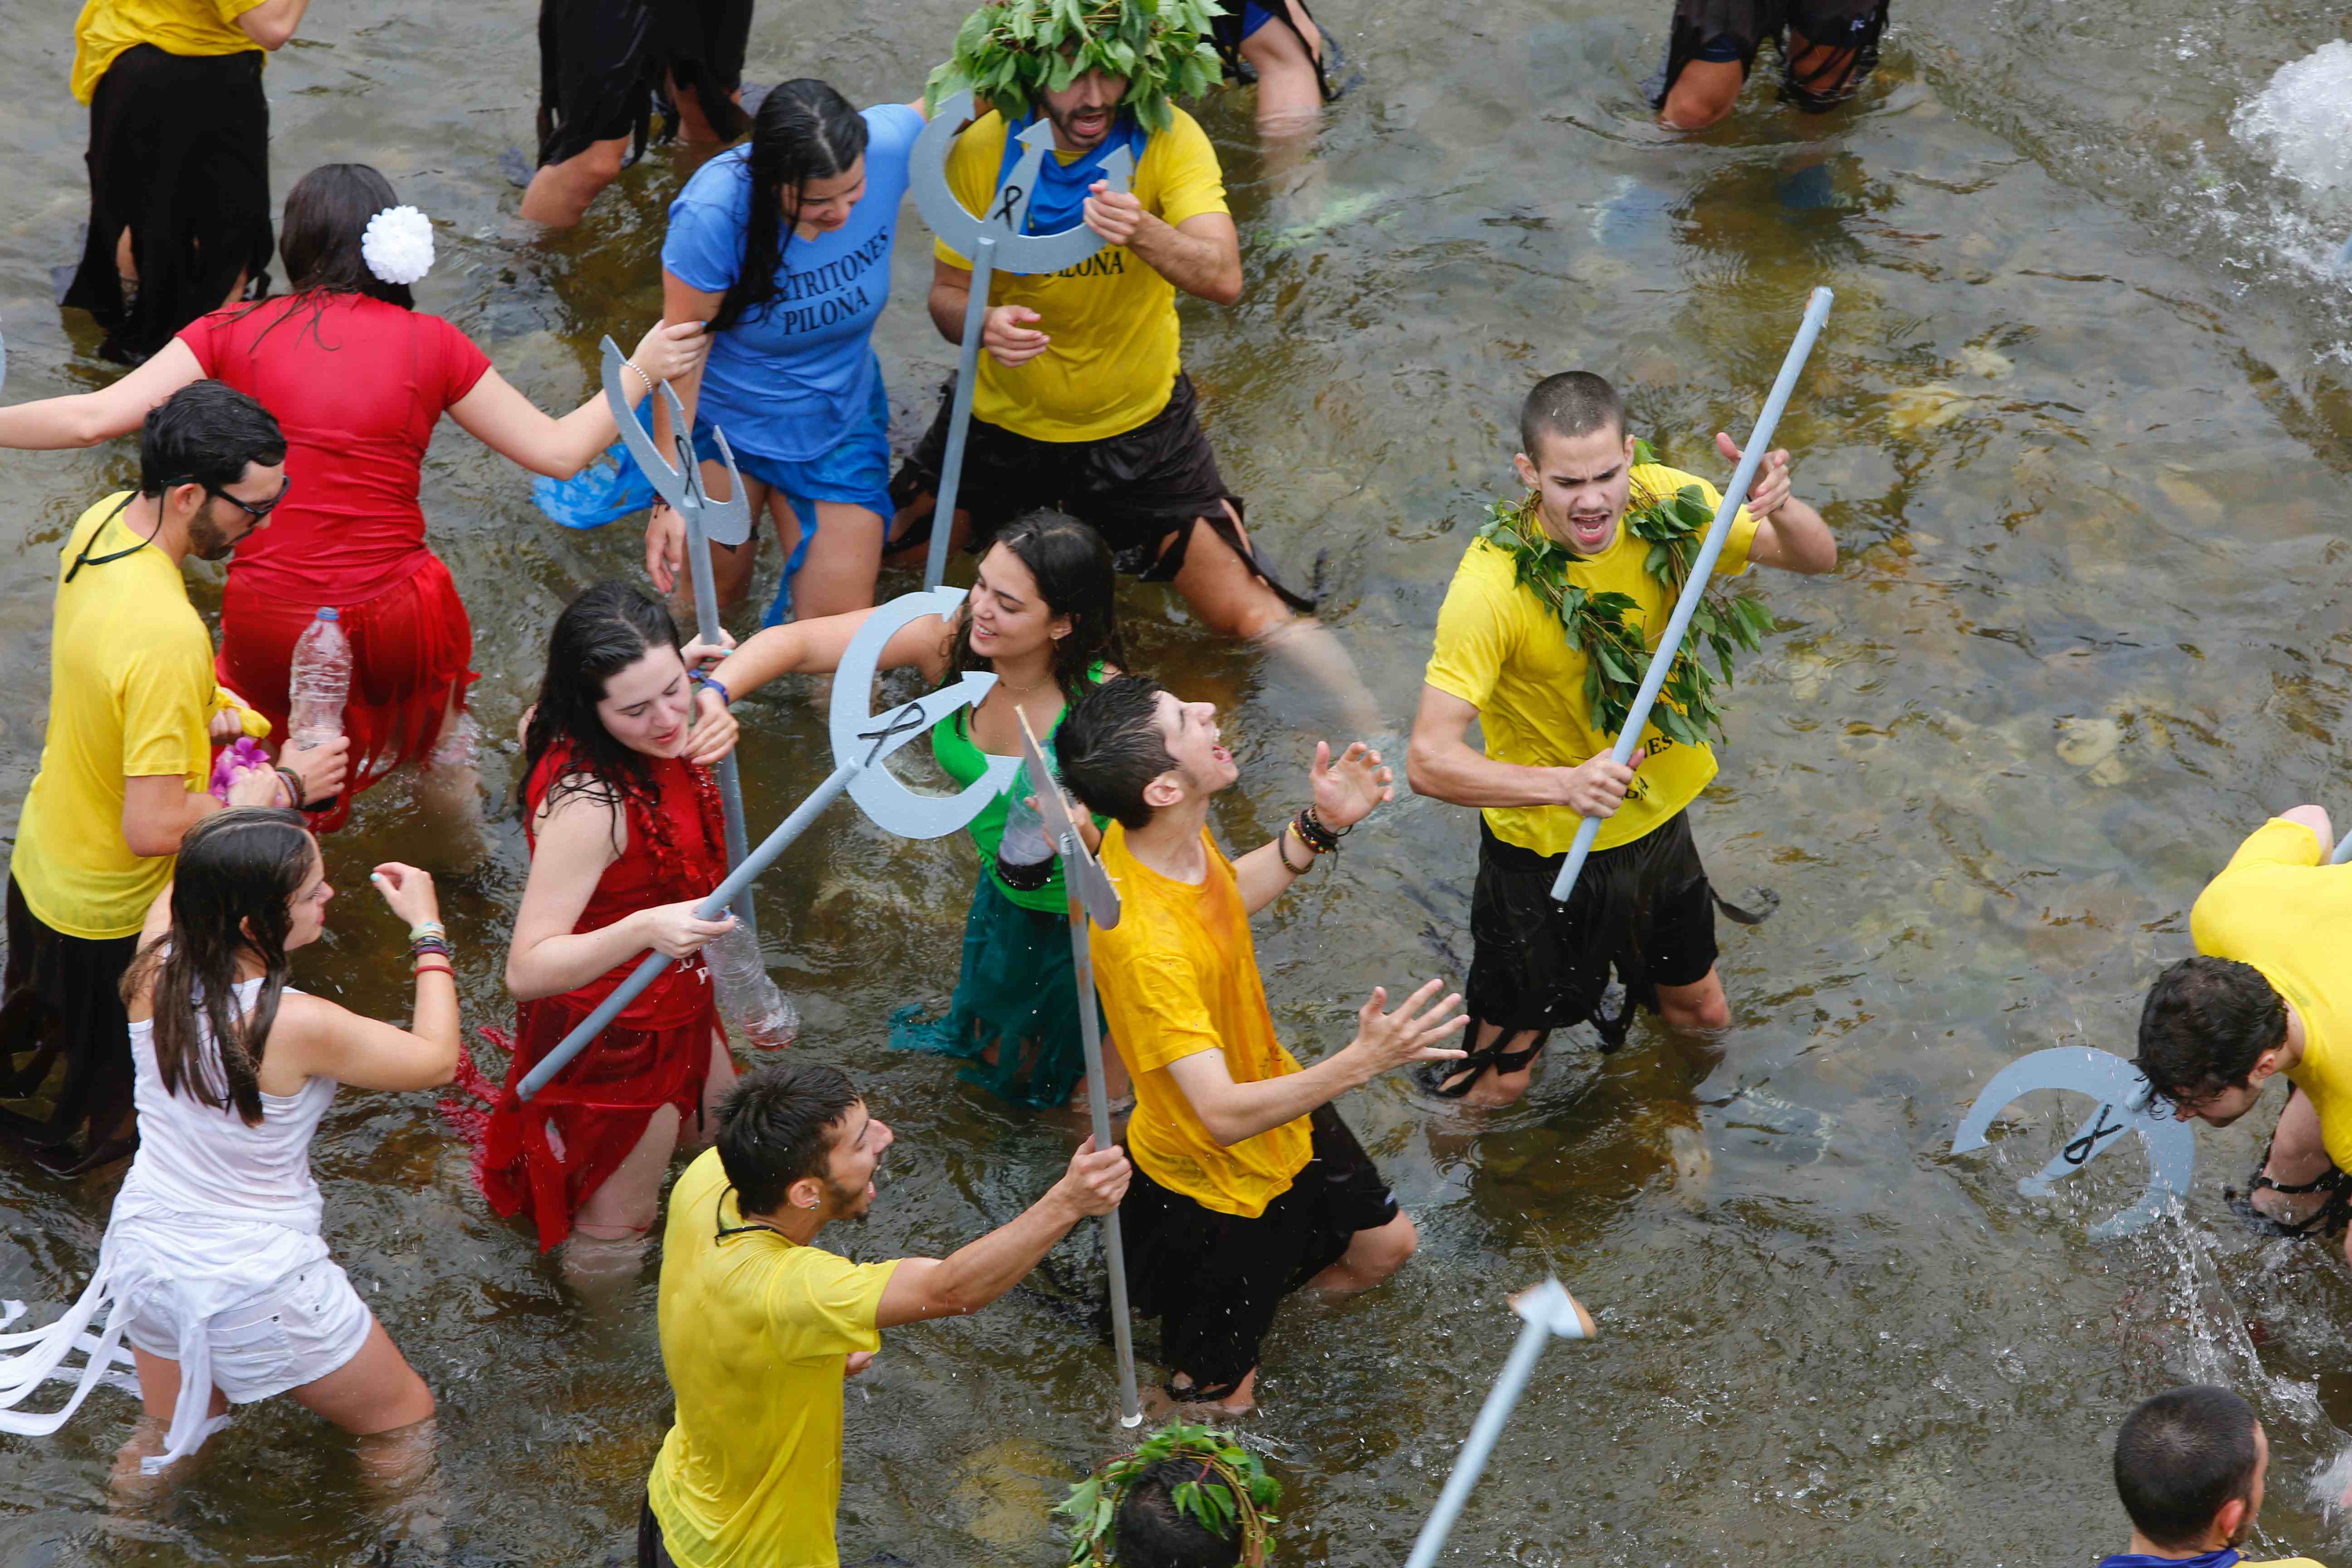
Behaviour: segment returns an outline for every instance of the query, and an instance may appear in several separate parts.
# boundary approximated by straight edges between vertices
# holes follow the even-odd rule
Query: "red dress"
[[[522,1078],[639,965],[637,953],[587,985],[563,995],[520,1003],[507,1079],[486,1119],[446,1106],[478,1140],[477,1175],[487,1199],[500,1215],[530,1214],[544,1252],[569,1236],[574,1214],[635,1146],[655,1110],[674,1104],[687,1123],[698,1125],[713,1038],[724,1039],[708,969],[699,954],[672,964],[593,1043],[528,1102],[515,1092]],[[709,770],[676,758],[652,760],[653,789],[626,797],[626,851],[604,871],[573,930],[596,931],[646,908],[707,896],[726,875],[722,809]],[[558,744],[536,766],[526,787],[526,825],[534,825],[548,788],[570,758]],[[468,1061],[460,1065],[460,1082],[488,1101],[490,1088]]]
[[[224,592],[218,678],[285,733],[292,647],[320,605],[334,605],[354,651],[354,672],[344,727],[352,742],[350,783],[333,809],[312,814],[314,828],[339,827],[353,795],[430,745],[444,711],[472,682],[470,624],[446,568],[426,546],[419,494],[421,463],[438,419],[491,369],[484,353],[449,322],[358,294],[295,296],[211,312],[179,333],[206,374],[256,398],[277,417],[289,443],[286,468],[291,489],[267,525],[238,542]]]

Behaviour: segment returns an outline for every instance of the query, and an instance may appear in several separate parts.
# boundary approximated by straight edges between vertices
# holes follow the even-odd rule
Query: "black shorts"
[[[638,1529],[636,1562],[637,1568],[677,1568],[667,1549],[666,1541],[658,1519],[652,1509],[648,1492],[642,1504]]]
[[[565,162],[599,142],[630,138],[632,161],[645,150],[656,100],[665,93],[665,75],[696,92],[715,132],[724,140],[740,134],[743,118],[730,99],[740,85],[751,17],[750,0],[541,0],[539,20],[541,79],[538,127],[541,165]]]
[[[1311,1155],[1290,1186],[1254,1219],[1214,1211],[1156,1184],[1137,1165],[1119,1211],[1129,1286],[1135,1310],[1161,1319],[1161,1362],[1192,1380],[1184,1399],[1222,1399],[1258,1364],[1259,1348],[1280,1300],[1343,1257],[1357,1232],[1380,1227],[1395,1218],[1399,1208],[1375,1165],[1331,1105],[1310,1111]]]
[[[1675,0],[1665,68],[1653,93],[1653,106],[1661,108],[1685,64],[1694,59],[1740,63],[1744,80],[1764,42],[1772,41],[1781,56],[1783,98],[1809,112],[1823,112],[1853,98],[1877,63],[1879,41],[1887,19],[1888,0]],[[1812,47],[1834,51],[1827,60],[1808,60],[1812,86],[1801,84],[1794,75],[1790,34]]]
[[[263,53],[257,48],[223,56],[181,57],[144,43],[125,50],[109,66],[93,92],[87,164],[92,202],[84,254],[60,303],[88,311],[110,331],[100,353],[121,363],[141,363],[197,317],[221,308],[242,274],[266,292],[272,243],[268,171],[268,109],[262,84]],[[130,229],[139,289],[126,300],[117,268],[117,242]]]
[[[138,946],[135,936],[94,941],[66,935],[45,925],[29,910],[12,875],[5,889],[6,956],[0,976],[0,1098],[49,1097],[50,1109],[45,1116],[0,1106],[0,1136],[25,1147],[41,1164],[69,1173],[122,1156],[130,1144],[109,1148],[106,1143],[131,1110],[133,1078],[126,1010],[118,988]],[[89,1133],[79,1148],[74,1141],[87,1124]],[[61,1066],[62,1080],[52,1087],[49,1080]]]
[[[1712,890],[1684,811],[1634,842],[1591,853],[1566,905],[1554,902],[1549,892],[1564,858],[1507,844],[1482,822],[1480,864],[1470,916],[1475,954],[1465,994],[1469,1016],[1511,1034],[1531,1030],[1542,1034],[1591,1019],[1613,1030],[1618,1043],[1636,1005],[1656,1010],[1656,987],[1690,985],[1703,980],[1717,960]],[[1628,994],[1625,1009],[1617,1020],[1603,1020],[1598,1011],[1613,966]]]
[[[1061,510],[1086,522],[1104,537],[1120,571],[1150,582],[1172,580],[1182,567],[1193,528],[1204,522],[1294,609],[1311,611],[1312,602],[1282,586],[1244,541],[1224,507],[1242,516],[1244,500],[1226,489],[1198,417],[1196,395],[1188,375],[1179,373],[1163,410],[1130,431],[1095,440],[1055,443],[1028,437],[974,418],[969,424],[956,506],[971,518],[968,552],[981,553],[1007,522],[1039,509]],[[955,384],[952,376],[942,387],[939,414],[891,482],[892,500],[901,510],[938,489],[951,416]],[[896,550],[921,544],[929,539],[932,520],[918,520],[890,546]]]

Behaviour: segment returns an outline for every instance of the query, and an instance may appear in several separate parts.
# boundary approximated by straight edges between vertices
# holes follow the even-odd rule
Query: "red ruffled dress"
[[[637,953],[587,985],[563,995],[520,1003],[512,1042],[484,1033],[512,1051],[505,1085],[496,1092],[469,1060],[460,1061],[459,1083],[490,1109],[449,1102],[443,1107],[477,1144],[476,1174],[485,1196],[499,1215],[530,1214],[544,1252],[567,1237],[576,1211],[625,1158],[658,1107],[676,1105],[686,1125],[698,1125],[714,1038],[725,1039],[709,972],[699,953],[671,965],[602,1035],[526,1103],[515,1092],[522,1078],[635,969],[644,955]],[[656,759],[651,763],[652,789],[626,796],[626,851],[604,874],[573,930],[599,930],[645,908],[707,896],[726,876],[722,808],[709,771],[679,759]],[[570,751],[558,744],[541,758],[526,785],[526,825],[534,825],[549,786],[570,764]]]
[[[343,726],[352,744],[348,784],[331,807],[308,815],[310,827],[329,831],[343,824],[353,797],[404,762],[425,757],[450,705],[461,707],[474,674],[470,623],[448,569],[428,547],[419,498],[421,466],[438,420],[492,369],[483,352],[446,321],[358,294],[289,297],[208,313],[179,333],[206,374],[254,397],[277,416],[288,442],[289,495],[266,525],[238,542],[224,589],[217,678],[271,721],[276,741],[285,740],[292,650],[320,606],[336,606],[355,661]]]

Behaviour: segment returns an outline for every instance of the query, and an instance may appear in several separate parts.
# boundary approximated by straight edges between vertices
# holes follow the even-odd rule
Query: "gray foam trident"
[[[719,457],[729,475],[731,500],[715,500],[705,492],[691,433],[680,400],[666,380],[656,388],[668,411],[677,462],[674,467],[635,412],[625,381],[627,361],[609,334],[602,342],[603,382],[609,408],[630,454],[667,504],[683,519],[687,535],[685,547],[697,609],[698,637],[714,645],[721,630],[707,542],[740,547],[750,537],[751,521],[740,476],[723,432],[712,427]],[[730,869],[741,864],[748,847],[737,760],[730,752],[717,769],[723,807],[727,858]],[[757,932],[751,900],[746,895],[734,911],[756,944]]]
[[[954,795],[939,796],[914,794],[880,764],[894,752],[956,710],[976,705],[995,684],[994,674],[975,671],[883,717],[869,712],[875,673],[885,646],[898,630],[926,614],[950,618],[965,595],[961,589],[939,588],[900,596],[876,609],[855,634],[837,668],[830,717],[835,768],[696,909],[698,918],[717,919],[845,789],[877,826],[904,837],[936,838],[962,827],[1008,786],[1021,764],[1012,758],[992,758],[980,778]],[[658,952],[648,952],[635,972],[534,1067],[518,1087],[519,1098],[528,1101],[675,961]]]
[[[1026,718],[1016,707],[1030,784],[1045,826],[1056,847],[1064,876],[1093,1135],[1097,1151],[1110,1147],[1111,1140],[1100,1026],[1090,957],[1089,923],[1109,930],[1118,923],[1121,901],[1109,878],[1087,848],[1083,833]],[[1118,1214],[1115,1209],[1101,1216],[1101,1230],[1109,1283],[1111,1313],[1120,1381],[1121,1425],[1131,1428],[1141,1424]]]
[[[1433,1568],[1549,1340],[1555,1337],[1575,1340],[1592,1339],[1597,1330],[1589,1314],[1554,1277],[1512,1299],[1511,1307],[1525,1321],[1507,1363],[1485,1402],[1437,1502],[1416,1541],[1405,1568]]]
[[[1824,324],[1834,297],[1828,288],[1814,289],[1797,333],[1756,422],[1730,481],[1725,486],[1716,512],[1611,753],[1619,765],[1626,763],[1640,742],[1651,711],[1669,673],[1728,535],[1730,523],[1746,499],[1809,353]],[[1603,819],[1585,817],[1550,890],[1553,900],[1564,903],[1569,900]]]
[[[926,568],[925,586],[936,587],[943,578],[975,388],[982,334],[993,271],[1029,275],[1058,271],[1082,262],[1103,247],[1103,238],[1083,224],[1055,234],[1034,237],[1025,231],[1043,160],[1053,150],[1051,122],[1042,117],[1019,136],[1023,152],[980,216],[959,202],[946,177],[947,163],[961,127],[973,117],[974,97],[966,90],[941,101],[919,135],[911,154],[910,190],[919,211],[939,238],[971,261],[971,289],[963,319],[959,365],[941,467]],[[1105,156],[1101,174],[1112,191],[1127,192],[1133,174],[1132,157],[1123,146]]]
[[[1960,1124],[1952,1146],[1954,1154],[1986,1148],[1990,1122],[2010,1104],[2025,1094],[2048,1088],[2081,1094],[2099,1102],[2092,1115],[2043,1169],[2018,1183],[2019,1192],[2033,1198],[2046,1194],[2058,1182],[2079,1172],[2126,1131],[2137,1132],[2149,1163],[2149,1183],[2137,1203],[2089,1229],[2093,1239],[2105,1240],[2133,1234],[2179,1208],[2189,1189],[2195,1157],[2194,1131],[2173,1117],[2169,1104],[2154,1094],[2147,1078],[2130,1062],[2108,1051],[2087,1047],[2062,1047],[2040,1050],[2012,1061],[1994,1075]]]

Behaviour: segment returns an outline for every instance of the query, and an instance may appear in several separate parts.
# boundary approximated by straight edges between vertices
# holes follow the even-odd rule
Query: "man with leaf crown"
[[[953,58],[931,74],[927,108],[966,89],[984,111],[961,132],[947,162],[947,183],[967,211],[984,214],[1023,154],[1022,134],[1043,121],[1053,136],[1034,183],[1024,233],[1055,234],[1084,224],[1105,241],[1098,252],[1058,272],[1031,276],[992,273],[954,523],[969,550],[981,550],[1009,520],[1042,507],[1072,512],[1105,536],[1124,573],[1173,584],[1206,625],[1225,635],[1276,644],[1306,667],[1319,689],[1342,694],[1358,723],[1375,724],[1377,712],[1339,646],[1307,616],[1311,603],[1276,582],[1244,532],[1243,500],[1223,483],[1181,363],[1177,292],[1231,306],[1244,289],[1240,249],[1214,151],[1199,124],[1171,100],[1206,91],[1221,76],[1205,0],[1000,0],[977,8],[961,27]],[[951,385],[929,430],[895,478],[894,550],[911,552],[927,542],[950,423]],[[929,310],[943,337],[961,344],[971,281],[969,258],[939,242]],[[1113,188],[1121,153],[1131,163],[1127,190]]]
[[[1474,957],[1465,991],[1472,1028],[1467,1057],[1422,1068],[1424,1088],[1475,1105],[1507,1105],[1524,1094],[1550,1031],[1592,1020],[1607,1050],[1622,1043],[1636,1005],[1652,1008],[1670,1029],[1719,1030],[1730,1018],[1715,963],[1714,899],[1685,810],[1717,773],[1707,736],[1720,728],[1717,698],[1736,649],[1758,647],[1769,617],[1752,598],[1703,600],[1629,765],[1616,763],[1612,750],[1721,498],[1703,479],[1662,465],[1626,429],[1618,395],[1601,376],[1577,371],[1542,380],[1522,405],[1517,472],[1528,492],[1520,502],[1496,504],[1461,563],[1442,608],[1409,748],[1409,780],[1417,793],[1482,810],[1480,858],[1470,917]],[[1819,512],[1792,496],[1785,450],[1768,454],[1713,570],[1728,577],[1754,562],[1811,575],[1834,568],[1837,543]],[[1584,817],[1603,818],[1592,852],[1565,905],[1552,900],[1550,889]],[[1616,1018],[1600,1012],[1612,966],[1626,995]],[[1735,464],[1740,448],[1719,434],[1717,447]],[[1483,731],[1483,752],[1465,739],[1474,720]]]

